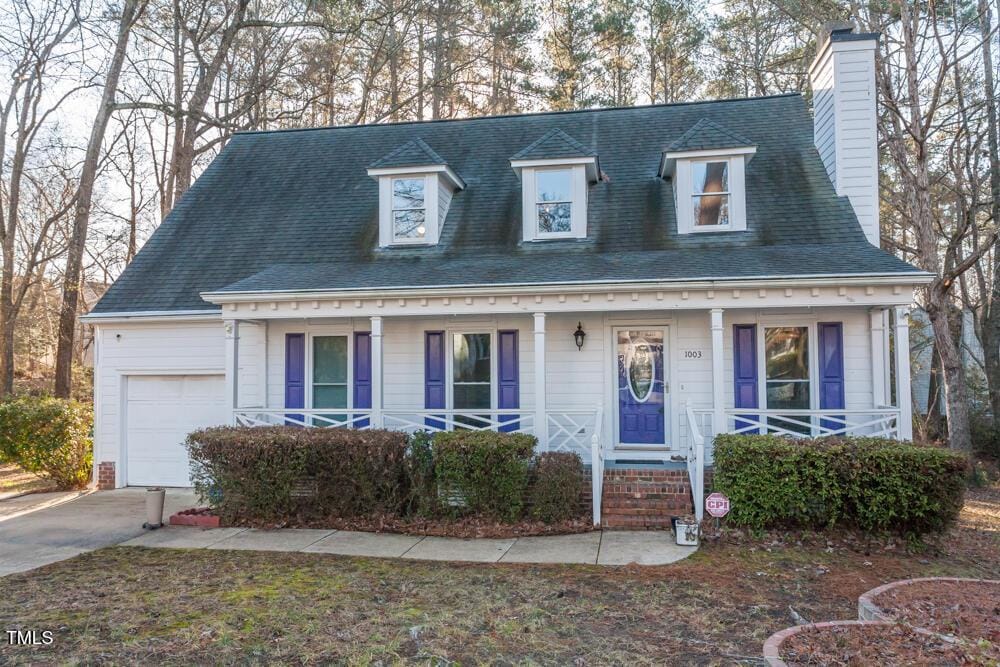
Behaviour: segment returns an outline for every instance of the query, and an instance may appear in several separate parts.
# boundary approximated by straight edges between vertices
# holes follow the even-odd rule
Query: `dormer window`
[[[547,235],[566,234],[572,233],[573,192],[572,169],[564,168],[535,170],[535,192],[537,233],[540,238]]]
[[[392,178],[392,233],[394,242],[403,242],[424,241],[426,237],[426,176],[417,178]]]
[[[745,166],[756,152],[756,147],[748,141],[706,120],[702,120],[671,144],[663,154],[660,169],[660,176],[671,178],[675,195],[678,234],[684,234],[746,230],[747,222],[745,198]]]
[[[729,160],[724,160],[693,161],[691,165],[693,193],[692,211],[693,215],[692,224],[696,227],[729,227],[730,221]]]
[[[530,241],[581,238],[587,237],[587,209],[588,183],[596,181],[599,173],[596,153],[580,144],[559,129],[550,131],[511,158],[511,166],[521,179],[523,202],[523,240]]]
[[[370,166],[367,173],[379,183],[379,247],[437,244],[455,191],[465,188],[464,182],[433,149],[419,138],[402,145]]]

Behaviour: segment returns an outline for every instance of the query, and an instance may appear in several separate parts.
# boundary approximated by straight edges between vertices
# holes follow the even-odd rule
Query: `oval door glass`
[[[628,384],[630,392],[637,402],[645,402],[651,394],[655,381],[655,372],[654,353],[649,343],[643,338],[631,341],[627,366],[628,370]]]

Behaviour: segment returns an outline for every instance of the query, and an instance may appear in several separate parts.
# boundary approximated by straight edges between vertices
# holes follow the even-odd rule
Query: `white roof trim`
[[[80,317],[81,321],[92,324],[117,322],[163,320],[177,321],[184,320],[190,321],[205,320],[219,320],[222,314],[221,310],[211,310],[204,309],[200,310],[152,311],[123,311],[104,313],[89,313]]]
[[[366,173],[371,177],[376,179],[383,176],[398,176],[434,173],[443,174],[451,183],[453,187],[460,190],[465,189],[466,185],[464,181],[447,165],[416,165],[418,166],[369,168]]]
[[[597,181],[599,177],[597,162],[597,158],[593,156],[584,156],[580,157],[555,158],[541,159],[511,160],[510,165],[520,179],[522,168],[541,168],[578,165],[582,164],[586,166],[588,179],[592,182]]]
[[[741,155],[745,156],[745,162],[749,162],[756,153],[756,146],[739,147],[701,150],[664,152],[661,161],[658,176],[663,177],[672,174],[676,161],[680,159],[689,160],[695,160],[714,157],[729,157]]]
[[[370,288],[333,290],[325,289],[307,290],[226,292],[222,293],[203,292],[200,296],[211,303],[222,304],[271,300],[293,300],[382,298],[434,296],[477,293],[501,295],[550,291],[555,292],[594,292],[611,286],[624,291],[632,289],[647,290],[659,289],[682,290],[719,288],[738,289],[856,285],[917,285],[930,283],[934,278],[932,274],[920,271],[895,274],[855,274],[847,276],[813,275],[760,277],[752,278],[716,278],[634,281],[586,281],[551,283],[529,283],[498,285],[471,285],[402,287],[379,289]]]

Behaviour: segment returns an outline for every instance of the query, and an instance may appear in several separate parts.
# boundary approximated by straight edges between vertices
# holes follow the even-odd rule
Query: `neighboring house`
[[[911,435],[910,401],[888,404],[889,308],[897,312],[895,335],[905,351],[912,288],[930,277],[878,248],[874,35],[834,32],[812,67],[815,121],[800,94],[724,101],[384,125],[241,133],[234,136],[87,318],[97,330],[95,463],[104,486],[189,484],[183,435],[199,426],[227,423],[427,429],[486,428],[534,433],[541,449],[577,451],[592,466],[597,518],[604,478],[641,463],[649,480],[701,487],[701,444],[717,431]],[[909,395],[909,373],[899,373],[897,394]]]

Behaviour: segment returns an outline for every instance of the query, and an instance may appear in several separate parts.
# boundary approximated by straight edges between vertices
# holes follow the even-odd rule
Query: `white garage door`
[[[199,428],[227,423],[224,375],[165,375],[161,376],[129,376],[127,380],[126,429],[126,468],[127,484],[135,486],[190,486],[187,454],[184,444],[187,434]]]

